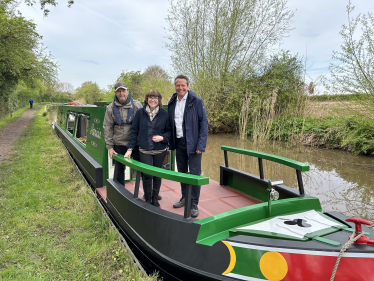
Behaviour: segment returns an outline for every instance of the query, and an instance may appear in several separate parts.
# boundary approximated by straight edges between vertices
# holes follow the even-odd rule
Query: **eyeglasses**
[[[148,97],[149,100],[158,100],[158,97],[152,96],[154,97]]]

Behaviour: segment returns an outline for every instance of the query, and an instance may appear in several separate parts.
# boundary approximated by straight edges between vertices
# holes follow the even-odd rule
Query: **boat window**
[[[89,114],[81,114],[79,115],[78,115],[76,131],[76,135],[75,136],[79,141],[85,145],[87,140],[87,136],[89,119]]]
[[[75,119],[75,115],[73,114],[68,114],[68,120],[67,129],[69,133],[73,134],[74,125]]]

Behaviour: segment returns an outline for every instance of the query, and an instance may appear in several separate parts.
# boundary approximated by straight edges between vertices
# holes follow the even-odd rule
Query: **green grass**
[[[42,116],[45,109],[41,106],[20,139],[15,142],[14,150],[9,158],[0,165],[0,280],[155,280],[155,278],[141,276],[131,264],[130,256],[126,253],[119,242],[116,232],[109,231],[109,224],[104,218],[94,198],[71,162],[62,144],[48,124],[47,118]]]
[[[304,144],[323,147],[343,149],[357,154],[366,155],[374,155],[374,122],[369,119],[361,117],[336,117],[328,116],[319,118],[315,117],[309,117],[305,118],[304,128],[302,118],[295,118],[286,120],[282,119],[277,120],[273,123],[269,138],[284,141],[291,141],[292,138],[296,136],[301,137]]]
[[[0,120],[0,130],[6,126],[10,123],[16,120],[24,113],[28,110],[29,110],[29,106],[28,106],[21,108],[14,112],[13,113],[11,118],[10,116]]]
[[[348,94],[332,95],[328,95],[324,94],[322,95],[318,95],[312,96],[309,98],[313,101],[351,101],[364,100],[368,100],[368,101],[372,100],[372,96],[367,94]]]

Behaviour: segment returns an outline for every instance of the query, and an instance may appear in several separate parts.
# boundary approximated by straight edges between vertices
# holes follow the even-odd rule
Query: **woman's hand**
[[[129,158],[131,156],[132,152],[132,150],[128,149],[124,156],[125,158]]]
[[[152,141],[155,142],[159,142],[164,140],[164,138],[163,137],[158,135],[154,135],[152,138]]]

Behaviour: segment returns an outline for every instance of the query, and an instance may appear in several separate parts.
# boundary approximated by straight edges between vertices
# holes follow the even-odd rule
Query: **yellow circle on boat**
[[[279,281],[283,279],[286,275],[288,271],[288,267],[287,263],[285,259],[280,253],[276,252],[267,252],[261,257],[260,262],[260,269],[265,278],[269,280],[270,281]]]

